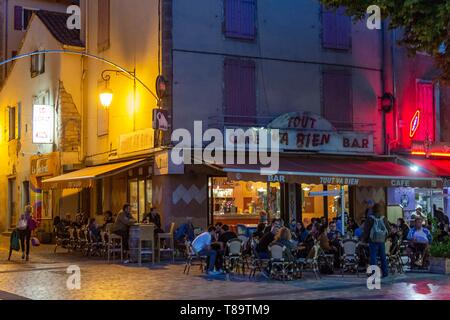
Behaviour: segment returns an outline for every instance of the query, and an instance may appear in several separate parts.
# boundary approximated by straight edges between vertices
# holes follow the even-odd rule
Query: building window
[[[251,40],[255,39],[256,33],[256,0],[224,0],[225,24],[225,35],[228,37]]]
[[[351,49],[351,18],[345,14],[345,8],[340,7],[337,11],[329,10],[323,8],[322,13],[323,36],[322,38],[323,48],[334,49],[347,50]]]
[[[9,116],[9,141],[15,140],[16,138],[16,108],[14,107],[10,107],[8,108]]]
[[[101,52],[107,50],[110,46],[110,0],[98,0],[98,43],[97,41],[98,47],[98,51]]]
[[[33,55],[31,58],[31,77],[33,78],[38,76],[39,75],[44,73],[45,71],[45,54],[42,53],[42,54]]]
[[[238,124],[245,125],[253,125],[256,121],[256,69],[254,61],[250,60],[230,59],[225,59],[224,66],[224,74],[225,90],[224,94],[225,98],[225,125],[234,125]]]
[[[31,204],[30,201],[30,182],[28,181],[23,181],[22,199],[22,208],[26,206]]]
[[[352,77],[350,73],[346,71],[333,70],[323,72],[323,116],[329,121],[338,129],[349,130],[353,130],[353,115],[352,92]]]
[[[425,81],[419,80],[416,86],[416,109],[420,111],[420,122],[415,133],[413,137],[410,137],[415,141],[424,141],[435,142],[436,138],[435,107],[434,91],[434,87],[433,83]]]
[[[14,29],[18,31],[22,31],[27,30],[29,23],[34,12],[39,11],[36,9],[24,8],[21,6],[15,6],[14,9]]]

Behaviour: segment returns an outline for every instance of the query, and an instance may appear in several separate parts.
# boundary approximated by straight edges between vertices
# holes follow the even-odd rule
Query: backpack
[[[383,243],[387,240],[386,239],[388,232],[384,223],[384,217],[377,218],[374,216],[372,216],[374,222],[370,232],[370,240],[375,243]]]
[[[10,249],[15,251],[19,251],[20,249],[20,243],[19,234],[17,230],[14,230],[11,235],[10,244]]]

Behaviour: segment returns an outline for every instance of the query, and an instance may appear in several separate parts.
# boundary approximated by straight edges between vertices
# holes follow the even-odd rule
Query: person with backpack
[[[370,260],[370,264],[373,266],[377,266],[377,258],[379,257],[381,261],[382,277],[384,278],[388,276],[388,269],[386,256],[385,245],[387,239],[388,233],[388,224],[384,216],[381,215],[381,207],[378,203],[373,206],[372,210],[373,214],[368,217],[365,223],[363,235],[363,241],[369,244]]]

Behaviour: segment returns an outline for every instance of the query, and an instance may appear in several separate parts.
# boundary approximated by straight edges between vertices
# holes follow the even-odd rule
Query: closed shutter
[[[416,90],[416,105],[417,109],[421,111],[420,122],[419,126],[413,140],[420,141],[424,141],[428,138],[431,142],[435,142],[435,118],[434,95],[434,85],[431,83],[422,82],[418,82]]]
[[[256,123],[256,84],[255,65],[254,61],[248,60],[230,59],[226,59],[224,67],[225,89],[225,121],[226,125],[234,125],[238,124],[243,125],[251,125]]]
[[[15,6],[14,9],[14,29],[22,31],[23,29],[23,7],[19,6]]]
[[[322,39],[324,48],[337,49],[347,50],[351,48],[351,18],[345,14],[345,8],[339,8],[336,12],[329,10],[323,9],[322,13],[323,35]]]
[[[109,48],[110,44],[110,0],[98,0],[98,51],[103,51]]]
[[[323,91],[324,117],[332,123],[337,129],[348,130],[353,130],[353,116],[352,93],[352,78],[350,73],[346,71],[341,71],[333,70],[324,72],[323,77]]]
[[[225,36],[246,39],[250,40],[255,38],[256,32],[256,0],[224,0],[225,14]]]

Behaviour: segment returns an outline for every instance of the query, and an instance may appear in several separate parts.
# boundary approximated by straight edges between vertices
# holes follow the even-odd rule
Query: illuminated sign
[[[420,125],[420,110],[417,110],[411,121],[410,128],[410,138],[413,138],[415,135]]]
[[[54,141],[54,114],[53,107],[49,105],[33,105],[33,144],[52,144]]]

